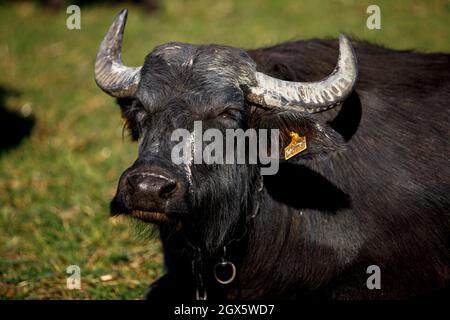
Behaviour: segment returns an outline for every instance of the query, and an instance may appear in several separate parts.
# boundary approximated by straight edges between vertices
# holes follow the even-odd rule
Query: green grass
[[[21,113],[31,112],[37,119],[32,135],[17,147],[0,155],[0,299],[131,299],[140,298],[148,284],[162,273],[162,256],[160,244],[155,240],[139,240],[128,223],[108,218],[108,203],[113,195],[119,174],[136,158],[136,146],[122,137],[122,120],[113,100],[98,89],[93,80],[93,63],[98,45],[114,16],[123,6],[90,6],[82,9],[82,30],[69,31],[65,28],[66,12],[52,13],[30,3],[0,6],[0,87],[7,91],[19,93],[5,98],[4,108]],[[139,65],[154,45],[170,41],[181,41],[199,43],[221,43],[243,47],[256,47],[299,38],[336,36],[341,32],[399,49],[415,48],[424,51],[450,51],[449,31],[450,5],[449,1],[327,1],[320,4],[316,0],[262,1],[221,0],[215,1],[163,1],[160,11],[151,16],[144,14],[139,7],[128,5],[130,12],[124,43],[124,61],[129,65]],[[382,30],[366,29],[366,7],[375,2],[382,8]],[[80,265],[82,274],[82,290],[66,290],[66,267],[73,264]],[[112,281],[101,281],[101,275],[112,275]]]

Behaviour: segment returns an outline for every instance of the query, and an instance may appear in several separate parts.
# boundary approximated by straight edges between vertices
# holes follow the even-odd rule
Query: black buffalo
[[[123,65],[120,58],[122,37],[127,13],[125,9],[117,16],[100,47],[95,66],[96,82],[104,91],[117,98],[133,138],[139,141],[138,159],[121,175],[116,196],[111,205],[112,214],[124,214],[158,225],[164,249],[166,275],[150,286],[147,297],[166,299],[285,299],[308,298],[341,299],[391,299],[441,295],[447,292],[450,283],[449,154],[450,55],[396,51],[341,36],[339,40],[314,40],[289,42],[271,47],[246,51],[228,46],[169,43],[156,47],[146,58],[142,67],[132,68]],[[203,129],[216,128],[223,131],[228,128],[276,128],[280,130],[280,147],[289,144],[291,131],[306,137],[308,146],[305,151],[288,160],[281,158],[279,172],[274,175],[260,176],[261,164],[212,165],[202,164],[175,165],[171,160],[171,133],[180,127],[192,131],[194,120],[203,120]],[[371,275],[373,264],[381,271],[381,288],[368,288],[366,281]]]

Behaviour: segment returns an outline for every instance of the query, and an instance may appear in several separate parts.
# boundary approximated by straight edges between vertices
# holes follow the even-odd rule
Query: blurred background
[[[316,37],[335,37],[342,31],[354,37],[398,49],[415,49],[426,52],[449,51],[450,1],[439,0],[427,1],[291,0],[242,0],[198,1],[168,0],[134,1],[119,4],[115,1],[78,1],[51,0],[47,1],[0,1],[0,299],[141,299],[146,286],[163,272],[161,247],[157,240],[150,241],[137,237],[127,221],[108,218],[109,202],[114,194],[119,175],[136,157],[136,145],[122,135],[122,123],[119,110],[114,101],[96,87],[93,77],[93,64],[99,44],[115,15],[124,7],[130,8],[125,35],[123,57],[125,64],[133,66],[142,64],[144,57],[155,45],[171,41],[202,43],[218,43],[247,48],[272,45],[283,41]],[[67,290],[66,285],[66,267],[77,264],[81,269],[81,290]],[[79,4],[81,8],[81,30],[69,30],[66,26],[68,4]],[[381,10],[381,30],[369,30],[366,26],[367,6],[377,4]]]

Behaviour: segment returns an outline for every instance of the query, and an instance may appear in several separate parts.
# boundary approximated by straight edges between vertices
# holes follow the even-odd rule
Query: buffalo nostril
[[[159,196],[162,197],[166,197],[172,193],[176,188],[177,186],[175,182],[173,181],[167,181],[167,183],[161,187],[161,188],[159,192]]]
[[[126,178],[126,183],[129,190],[129,191],[134,192],[135,192],[138,190],[138,186],[140,182],[140,175],[133,175]]]

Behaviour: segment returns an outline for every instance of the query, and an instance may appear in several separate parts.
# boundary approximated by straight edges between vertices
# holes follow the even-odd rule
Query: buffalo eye
[[[241,110],[236,108],[228,108],[224,110],[218,115],[219,118],[224,119],[228,119],[238,121],[241,117]]]

